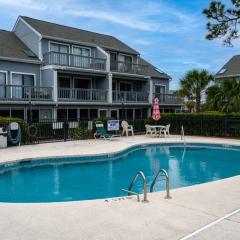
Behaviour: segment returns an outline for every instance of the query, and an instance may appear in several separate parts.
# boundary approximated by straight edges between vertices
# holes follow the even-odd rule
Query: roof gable
[[[54,38],[57,39],[61,39],[64,41],[72,41],[82,43],[87,43],[94,44],[107,49],[111,49],[116,50],[120,52],[123,52],[133,54],[139,54],[139,53],[118,39],[112,36],[88,31],[76,28],[66,26],[48,22],[31,18],[25,16],[21,16],[21,18],[25,21],[38,32],[44,37]]]
[[[240,76],[240,55],[235,55],[221,68],[215,76],[216,76],[216,78],[232,77],[236,76]]]
[[[35,54],[31,52],[31,51],[25,44],[21,42],[13,32],[8,31],[4,30],[0,30],[0,57],[1,59],[12,60],[27,61],[29,62],[40,63],[40,61]]]

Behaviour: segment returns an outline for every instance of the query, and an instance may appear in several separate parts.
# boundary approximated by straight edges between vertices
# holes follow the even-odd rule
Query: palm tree
[[[181,96],[186,97],[190,100],[195,100],[196,102],[196,112],[200,112],[201,108],[201,104],[202,96],[210,82],[213,80],[213,76],[206,70],[201,70],[193,69],[195,70],[188,71],[185,75],[180,81],[180,88],[179,93]]]
[[[219,80],[216,85],[209,87],[206,92],[207,97],[206,106],[208,110],[216,110],[227,113],[234,112],[240,112],[240,81],[235,78],[231,78],[223,80]]]

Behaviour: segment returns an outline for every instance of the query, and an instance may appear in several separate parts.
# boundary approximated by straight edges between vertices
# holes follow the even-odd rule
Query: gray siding
[[[166,86],[166,94],[170,93],[169,92],[169,79],[164,79],[152,78],[153,84],[153,92],[155,92],[155,85],[162,85]]]
[[[44,69],[46,70],[42,70],[42,75],[41,73],[42,79],[42,86],[47,87],[53,87],[53,83],[54,73],[53,69]]]
[[[20,19],[16,25],[15,30],[14,32],[21,41],[34,53],[40,58],[42,57],[39,54],[39,45],[40,37],[30,28]]]
[[[0,71],[7,71],[8,79],[8,84],[10,84],[10,78],[11,72],[20,72],[24,73],[35,74],[36,78],[36,85],[39,86],[40,86],[40,65],[27,63],[21,63],[17,62],[5,61],[0,60]]]

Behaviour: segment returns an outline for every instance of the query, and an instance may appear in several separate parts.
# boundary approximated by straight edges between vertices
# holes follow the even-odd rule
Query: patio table
[[[167,128],[165,127],[167,126],[161,125],[150,125],[151,128],[155,128],[156,129],[156,133],[158,133],[159,131],[159,136],[160,138],[160,131]],[[164,137],[166,137],[166,134],[164,134]]]

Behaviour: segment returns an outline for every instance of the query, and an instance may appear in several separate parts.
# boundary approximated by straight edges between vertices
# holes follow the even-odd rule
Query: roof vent
[[[219,73],[222,74],[226,72],[226,69],[224,68],[220,70]]]

